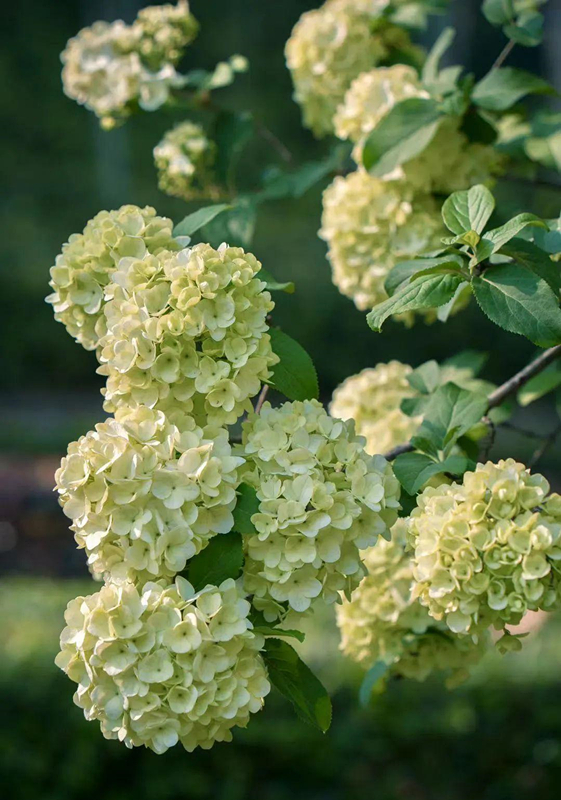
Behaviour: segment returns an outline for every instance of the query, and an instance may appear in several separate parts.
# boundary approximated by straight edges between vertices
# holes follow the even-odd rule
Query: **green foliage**
[[[531,242],[518,238],[514,238],[501,248],[501,254],[505,255],[511,258],[518,264],[525,267],[546,281],[556,295],[559,295],[561,288],[561,269],[559,264],[551,259],[546,252]]]
[[[280,291],[289,294],[293,294],[295,291],[295,286],[294,282],[277,282],[273,276],[266,270],[262,268],[258,274],[259,279],[265,282],[266,286],[269,291]]]
[[[439,68],[440,61],[445,52],[450,48],[455,38],[455,29],[448,27],[442,31],[428,54],[424,65],[421,74],[423,84],[433,96],[439,96],[445,94],[454,89],[462,69],[461,67],[453,67],[440,71]]]
[[[324,159],[320,161],[307,162],[295,170],[285,171],[277,167],[268,170],[264,179],[264,187],[257,195],[259,201],[287,198],[298,199],[318,183],[322,181],[333,172],[341,168],[349,155],[349,147],[344,144],[339,144],[333,148],[332,152]]]
[[[442,114],[435,100],[422,98],[409,98],[394,105],[370,134],[366,140],[363,150],[363,166],[374,175],[382,176],[422,152],[434,137]]]
[[[414,495],[425,485],[428,480],[436,475],[443,474],[461,475],[468,469],[470,462],[466,457],[459,455],[452,455],[442,460],[436,460],[427,454],[418,452],[400,454],[393,463],[394,473],[408,494]]]
[[[379,685],[389,669],[389,665],[384,662],[380,661],[374,664],[366,673],[359,689],[359,700],[360,704],[363,708],[367,707],[371,699],[373,692],[377,685]]]
[[[415,447],[429,455],[436,456],[441,452],[449,454],[455,442],[483,417],[488,407],[488,400],[485,394],[461,388],[455,384],[449,382],[439,387],[431,396],[425,407],[423,420],[412,442]]]
[[[517,395],[518,403],[522,406],[526,406],[534,402],[540,398],[553,391],[561,385],[561,367],[559,362],[552,362],[548,367],[528,381],[519,391]]]
[[[478,106],[489,111],[503,111],[510,108],[521,99],[529,94],[550,94],[555,92],[548,82],[527,71],[510,67],[504,67],[491,70],[474,88],[472,94],[473,102]]]
[[[200,209],[188,215],[179,223],[174,227],[173,232],[174,237],[190,237],[199,230],[208,224],[220,214],[233,207],[227,204],[218,204],[200,208]]]
[[[404,284],[420,273],[427,274],[436,267],[441,268],[443,272],[449,271],[456,272],[463,269],[465,260],[461,254],[448,253],[443,255],[434,257],[422,257],[410,260],[399,262],[389,273],[384,285],[387,294],[391,296]]]
[[[547,229],[547,225],[539,218],[535,215],[530,213],[522,213],[513,218],[503,225],[498,228],[488,231],[485,235],[477,244],[475,248],[476,263],[480,263],[499,251],[512,239],[526,227],[531,226],[539,226]]]
[[[208,585],[218,585],[229,578],[238,579],[242,569],[244,560],[242,538],[238,532],[232,531],[230,533],[217,535],[211,539],[205,549],[191,559],[186,570],[183,574],[198,592]]]
[[[265,625],[259,625],[253,628],[254,633],[267,637],[274,638],[293,638],[302,643],[305,639],[305,635],[302,631],[291,629],[287,629]]]
[[[484,186],[480,184],[473,187],[466,191],[455,192],[447,198],[442,207],[442,217],[447,228],[452,232],[460,236],[467,232],[474,231],[479,234],[482,232],[495,207],[495,203],[492,193]]]
[[[257,532],[251,520],[252,516],[259,512],[259,501],[257,497],[255,489],[247,484],[241,483],[237,491],[237,499],[236,506],[233,513],[234,517],[234,530],[238,533],[244,535],[255,535]]]
[[[293,648],[285,642],[274,639],[267,639],[263,655],[269,674],[271,682],[292,704],[299,718],[325,733],[330,727],[332,714],[331,701],[329,696],[322,684],[318,679],[301,659]]]
[[[271,329],[270,333],[273,351],[279,356],[280,360],[272,369],[271,385],[290,400],[298,400],[317,399],[319,395],[319,389],[317,375],[312,359],[300,344],[279,329]]]
[[[461,275],[449,273],[442,268],[442,272],[435,274],[431,271],[427,274],[422,274],[416,277],[410,282],[402,284],[393,296],[375,307],[367,316],[368,323],[372,330],[379,332],[384,322],[389,316],[406,312],[434,308],[443,305],[453,298],[457,289],[465,281]]]
[[[536,10],[546,0],[494,0],[484,0],[482,11],[489,22],[494,25],[501,26],[504,34],[518,44],[529,47],[537,46],[543,39],[543,15]]]
[[[236,204],[207,223],[202,229],[202,238],[214,247],[218,247],[221,243],[226,242],[231,246],[238,246],[248,250],[251,246],[255,230],[257,212],[255,200],[252,195],[241,195],[236,199]]]

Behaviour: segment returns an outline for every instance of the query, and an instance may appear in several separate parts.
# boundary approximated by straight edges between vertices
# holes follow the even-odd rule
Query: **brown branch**
[[[505,46],[497,58],[492,67],[490,71],[500,68],[514,47],[515,45],[515,41],[511,39]]]
[[[561,356],[561,345],[557,345],[546,350],[536,359],[490,394],[488,398],[488,402],[486,413],[491,409],[500,405],[511,395],[515,393],[532,378],[544,370],[548,365]],[[405,444],[397,446],[384,455],[387,461],[391,461],[401,454],[413,451],[416,448],[409,442]]]
[[[259,414],[263,405],[265,401],[269,390],[269,384],[264,384],[262,388],[255,406],[255,413]]]
[[[259,135],[272,146],[281,158],[288,164],[292,163],[293,159],[292,153],[290,151],[278,137],[266,126],[262,123],[258,123],[256,129]]]

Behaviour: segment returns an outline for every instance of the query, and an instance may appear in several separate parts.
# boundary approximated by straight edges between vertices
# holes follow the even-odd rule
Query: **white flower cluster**
[[[279,360],[272,350],[266,318],[275,304],[258,275],[261,265],[252,254],[223,244],[217,251],[205,243],[177,252],[122,259],[106,291],[107,302],[105,309],[107,332],[100,343],[100,373],[108,376],[105,392],[107,410],[140,404],[159,408],[169,413],[178,408],[193,415],[198,423],[219,426],[233,424],[243,412],[251,408],[250,400],[270,376],[269,368]]]
[[[561,548],[561,495],[548,495],[550,485],[541,474],[532,474],[523,465],[509,459],[496,463],[478,464],[476,470],[465,474],[462,483],[427,488],[420,496],[409,520],[409,535],[414,554],[415,593],[434,619],[441,620],[455,633],[475,635],[492,624],[498,629],[518,623],[527,610],[550,609],[559,604]]]
[[[381,540],[366,552],[364,560],[368,573],[353,594],[351,600],[344,601],[338,609],[337,620],[341,635],[341,648],[345,654],[368,669],[379,661],[389,665],[391,674],[423,681],[434,671],[445,671],[450,673],[448,685],[456,685],[469,674],[467,668],[478,662],[488,646],[488,637],[481,637],[477,643],[468,638],[453,635],[444,623],[435,621],[421,604],[412,597],[413,573],[411,558],[405,548],[406,520],[398,520],[392,530],[391,541]]]
[[[70,334],[88,350],[93,350],[98,346],[99,338],[106,332],[103,311],[105,289],[110,282],[120,260],[125,257],[141,258],[146,254],[156,254],[163,250],[175,250],[180,247],[172,235],[173,224],[170,219],[158,216],[153,208],[125,205],[115,211],[102,211],[89,221],[81,234],[72,234],[50,271],[51,279],[50,284],[54,291],[45,299],[53,305],[56,320],[63,323]]]
[[[329,0],[323,6],[303,14],[293,30],[285,49],[287,64],[292,74],[294,86],[294,98],[301,106],[305,125],[319,137],[333,132],[333,117],[352,81],[362,73],[390,57],[393,51],[407,51],[415,57],[416,53],[405,30],[389,24],[381,18],[387,3],[382,0]]]
[[[167,194],[189,200],[201,197],[216,199],[221,193],[216,184],[214,170],[216,155],[216,144],[209,139],[200,125],[187,121],[177,125],[165,134],[163,138],[154,149],[154,159],[158,174],[159,188]]]
[[[357,170],[344,177],[339,175],[324,192],[321,236],[328,244],[328,257],[331,264],[334,283],[342,294],[354,300],[356,307],[364,311],[387,298],[384,287],[385,279],[396,263],[440,246],[440,240],[445,231],[436,200],[429,194],[417,195],[409,185],[403,181],[377,178],[362,170]]]
[[[191,416],[176,414],[172,422],[161,412],[140,406],[132,410],[124,408],[118,410],[114,419],[109,419],[70,445],[55,476],[56,485],[64,512],[71,520],[77,543],[88,554],[88,564],[94,576],[115,582],[149,580],[173,576],[185,568],[187,560],[204,548],[213,535],[230,532],[233,525],[232,511],[236,503],[236,490],[239,483],[238,470],[244,459],[232,455],[226,429],[199,429]]]
[[[374,543],[379,535],[385,536],[396,519],[400,487],[390,466],[382,456],[368,456],[363,449],[364,439],[355,435],[353,423],[332,419],[317,401],[287,403],[275,410],[266,402],[258,415],[253,414],[243,426],[243,453],[248,462],[242,479],[254,487],[260,502],[259,511],[250,518],[257,532],[246,539],[245,587],[255,595],[254,604],[272,618],[282,615],[286,607],[297,612],[305,612],[320,595],[324,602],[335,602],[341,590],[349,591],[356,586],[364,574],[359,552]]]
[[[63,64],[62,78],[65,94],[83,105],[99,116],[102,127],[111,128],[125,120],[137,105],[148,111],[156,110],[168,100],[171,89],[184,85],[184,80],[174,67],[187,44],[196,36],[198,26],[191,14],[186,0],[180,0],[176,7],[169,5],[144,9],[130,26],[119,20],[112,23],[99,21],[81,31],[69,41],[61,56]]]
[[[264,640],[252,632],[248,616],[250,606],[231,579],[216,587],[208,586],[196,595],[188,582],[178,578],[176,584],[166,585],[165,581],[146,583],[141,591],[131,584],[105,586],[95,594],[69,602],[65,617],[67,626],[61,635],[61,650],[55,662],[78,686],[73,698],[88,720],[99,720],[103,736],[124,742],[128,747],[144,745],[161,754],[179,742],[190,752],[197,747],[208,749],[217,741],[231,741],[233,726],[245,727],[251,715],[261,709],[270,688],[264,663],[259,653]]]

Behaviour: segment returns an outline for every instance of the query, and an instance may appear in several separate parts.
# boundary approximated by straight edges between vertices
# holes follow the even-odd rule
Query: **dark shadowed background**
[[[59,54],[68,38],[97,19],[131,21],[143,3],[130,0],[29,0],[7,6],[0,35],[0,98],[2,195],[0,199],[1,260],[0,499],[0,777],[9,798],[190,798],[282,800],[286,798],[399,798],[437,800],[556,798],[561,774],[561,647],[555,620],[536,636],[526,655],[490,665],[469,685],[450,696],[437,682],[422,686],[397,684],[368,711],[357,710],[355,673],[337,658],[335,637],[312,637],[307,649],[327,683],[335,689],[335,727],[325,738],[305,729],[277,697],[237,741],[202,754],[130,752],[113,742],[106,742],[71,703],[71,684],[52,666],[64,604],[74,593],[90,590],[85,565],[52,494],[53,472],[68,443],[103,419],[95,357],[73,342],[47,306],[48,272],[63,242],[97,212],[127,203],[149,204],[178,222],[189,208],[157,190],[151,152],[172,121],[165,113],[140,115],[112,133],[101,132],[95,116],[62,95]],[[364,316],[332,286],[323,243],[317,237],[321,207],[319,187],[298,201],[274,201],[260,208],[253,252],[278,279],[296,281],[296,295],[279,297],[274,320],[304,344],[316,362],[324,401],[341,380],[367,366],[397,358],[415,365],[471,347],[490,352],[485,377],[499,382],[534,355],[530,343],[492,327],[473,306],[444,325],[417,326],[412,333],[392,322],[382,336],[369,332]],[[296,162],[317,158],[328,149],[302,128],[283,54],[284,43],[300,13],[319,4],[294,0],[193,0],[192,9],[202,27],[182,66],[210,68],[235,52],[248,56],[251,71],[215,97],[228,108],[250,110],[290,148]],[[486,23],[475,0],[452,0],[450,16],[435,19],[420,40],[428,46],[447,23],[459,29],[449,59],[482,77],[504,45],[504,38]],[[546,41],[537,49],[516,48],[508,63],[535,71],[559,87],[561,6],[552,1],[546,7]],[[549,218],[559,213],[559,189],[503,180],[495,191],[506,215],[528,210]],[[242,187],[254,186],[264,166],[278,164],[278,156],[258,140],[248,148],[240,171]],[[552,404],[543,401],[517,417],[525,427],[544,432],[556,424]],[[500,433],[495,454],[526,458],[533,445],[515,433]],[[540,465],[557,490],[561,483],[561,454],[554,446]]]

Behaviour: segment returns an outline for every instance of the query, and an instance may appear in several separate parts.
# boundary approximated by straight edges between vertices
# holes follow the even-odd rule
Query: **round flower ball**
[[[475,643],[470,637],[457,636],[450,632],[446,625],[431,618],[426,608],[412,597],[413,573],[411,558],[405,548],[406,522],[399,519],[392,529],[391,540],[381,540],[365,552],[364,561],[368,573],[354,592],[350,600],[344,600],[337,610],[337,622],[341,635],[341,651],[368,670],[379,661],[389,666],[389,675],[397,675],[423,681],[433,672],[444,671],[448,673],[448,685],[455,685],[468,676],[468,668],[479,661],[489,643],[485,636]]]
[[[180,0],[176,5],[168,4],[147,7],[139,11],[133,26],[141,33],[139,50],[145,60],[149,63],[158,66],[163,62],[175,64],[182,58],[185,49],[195,38],[198,32],[199,26],[196,20],[191,13],[187,0]]]
[[[420,496],[409,520],[409,535],[414,554],[413,568],[416,584],[414,592],[434,619],[443,621],[451,631],[460,634],[475,634],[491,625],[498,629],[518,624],[527,610],[550,609],[558,604],[561,554],[561,495],[548,495],[550,485],[541,474],[533,474],[521,464],[509,459],[496,463],[478,464],[476,470],[465,474],[462,483],[426,488]]]
[[[224,429],[199,428],[188,415],[176,414],[172,421],[161,412],[144,407],[132,409],[119,409],[114,419],[110,418],[69,446],[55,477],[59,499],[65,515],[71,519],[76,541],[87,553],[89,567],[95,577],[118,582],[129,580],[140,581],[173,576],[185,568],[187,560],[202,550],[214,535],[229,532],[232,528],[239,468],[244,459],[232,455],[227,433]]]
[[[352,299],[359,310],[367,310],[387,298],[384,283],[391,269],[400,261],[413,257],[440,246],[440,239],[445,232],[437,204],[430,194],[416,194],[412,187],[400,180],[383,180],[358,169],[346,176],[338,176],[323,194],[322,226],[319,235],[327,242],[333,282],[342,294]]]
[[[247,461],[242,480],[254,487],[259,501],[259,511],[250,518],[256,533],[245,537],[246,560],[244,570],[246,590],[254,595],[254,605],[264,611],[269,619],[284,615],[287,611],[306,612],[315,601],[336,602],[340,590],[352,591],[364,574],[360,551],[374,543],[379,535],[385,536],[397,518],[400,488],[389,464],[382,456],[368,456],[363,449],[364,439],[355,435],[353,422],[332,419],[318,401],[286,403],[276,409],[266,402],[258,415],[252,414],[243,425],[242,451]]]
[[[259,652],[264,640],[253,633],[248,617],[250,607],[233,580],[226,580],[219,586],[208,586],[197,594],[186,580],[178,578],[173,585],[163,581],[146,583],[141,591],[131,584],[119,586],[109,584],[93,595],[76,598],[69,603],[65,615],[67,627],[62,631],[61,648],[55,662],[77,686],[74,699],[88,721],[98,720],[105,739],[117,739],[130,748],[144,745],[160,755],[179,742],[190,752],[198,747],[209,749],[216,742],[232,740],[232,728],[246,726],[252,714],[260,710],[270,687],[265,666]]]
[[[158,174],[158,184],[160,189],[167,194],[189,200],[201,197],[216,199],[221,193],[215,182],[214,170],[216,155],[216,145],[208,138],[200,125],[188,121],[179,124],[165,134],[162,140],[154,149],[154,159]]]
[[[146,405],[170,412],[177,408],[192,414],[199,423],[220,426],[232,424],[251,407],[250,400],[271,376],[270,369],[279,359],[272,351],[266,318],[274,306],[265,283],[259,279],[260,263],[252,254],[223,244],[217,250],[206,244],[199,244],[176,253],[169,252],[122,259],[107,293],[109,299],[104,309],[107,331],[99,346],[100,373],[107,376],[105,408],[110,411],[123,406]]]
[[[287,66],[291,72],[294,86],[294,98],[301,107],[305,126],[311,129],[318,138],[333,133],[333,117],[347,90],[355,78],[390,56],[392,49],[415,52],[408,35],[402,28],[391,25],[382,19],[383,5],[379,3],[358,3],[347,0],[336,0],[303,14],[294,28],[285,48]]]
[[[62,249],[50,271],[52,292],[46,299],[53,307],[56,320],[63,323],[72,337],[89,350],[97,348],[100,336],[105,332],[103,312],[104,291],[122,257],[134,257],[141,258],[147,253],[156,254],[164,249],[173,250],[179,247],[172,235],[173,223],[169,218],[157,216],[154,208],[125,205],[114,211],[102,211],[88,222],[82,233],[72,235]]]

